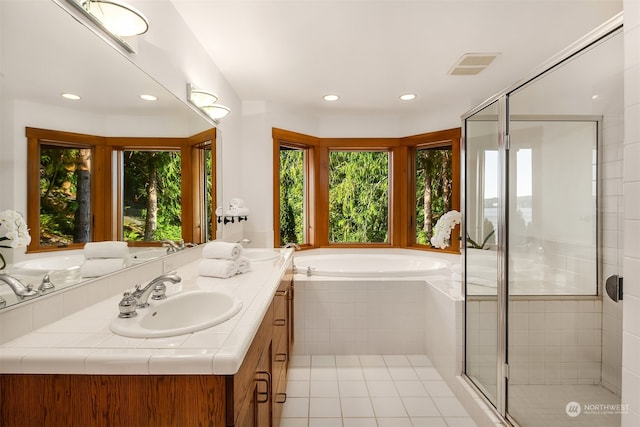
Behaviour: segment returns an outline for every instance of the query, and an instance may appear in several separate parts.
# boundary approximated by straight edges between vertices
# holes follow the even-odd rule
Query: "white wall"
[[[629,405],[629,411],[622,416],[622,427],[634,427],[640,425],[640,249],[640,3],[636,0],[624,0],[625,36],[625,130],[623,186],[624,202],[624,295],[622,373],[622,401]]]

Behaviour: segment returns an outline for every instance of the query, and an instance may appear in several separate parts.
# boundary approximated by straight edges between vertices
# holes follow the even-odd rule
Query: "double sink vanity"
[[[177,253],[172,265],[170,255],[164,269],[175,266],[175,273],[181,280],[169,280],[163,275],[155,276],[166,289],[166,299],[147,298],[151,306],[137,309],[136,316],[128,318],[117,317],[124,296],[119,293],[3,344],[0,348],[0,418],[3,426],[80,426],[93,425],[114,426],[247,426],[278,425],[284,402],[287,370],[293,336],[292,313],[293,307],[292,250],[260,249],[246,252],[252,259],[251,271],[225,279],[197,276],[196,267],[200,258],[201,246]],[[117,273],[101,279],[105,282],[123,280]],[[126,289],[132,291],[136,283],[130,283]],[[152,280],[152,276],[145,278],[143,285]]]

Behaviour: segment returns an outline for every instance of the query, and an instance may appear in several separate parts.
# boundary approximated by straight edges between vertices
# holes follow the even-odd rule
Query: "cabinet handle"
[[[285,289],[287,290],[280,290],[276,291],[276,296],[287,296],[289,292],[289,288]]]
[[[285,326],[286,324],[286,319],[276,319],[273,321],[273,325],[276,326]]]
[[[294,290],[293,286],[289,286],[291,287],[287,288],[288,294],[288,300],[293,300],[294,298]]]
[[[286,402],[287,398],[287,394],[285,393],[276,393],[275,397],[276,403],[282,404]]]
[[[274,361],[277,362],[286,362],[287,360],[287,354],[285,353],[278,353],[274,355]]]
[[[255,374],[260,375],[266,375],[267,377],[266,379],[257,377],[255,380],[259,383],[264,383],[266,386],[266,392],[261,392],[257,387],[257,392],[256,403],[267,403],[269,400],[271,389],[271,373],[267,371],[259,371]]]

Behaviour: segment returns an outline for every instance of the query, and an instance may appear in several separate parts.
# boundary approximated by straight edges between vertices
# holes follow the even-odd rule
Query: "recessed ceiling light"
[[[140,98],[147,101],[156,101],[158,98],[155,96],[147,94],[144,94],[140,95]]]
[[[408,101],[413,100],[417,97],[416,96],[415,94],[404,94],[399,97],[399,98],[404,101]]]
[[[340,98],[339,97],[338,95],[330,94],[326,94],[328,95],[324,95],[323,98],[326,101],[336,101]]]
[[[70,93],[63,93],[60,95],[66,99],[73,100],[80,100],[81,98],[80,96]]]
[[[592,96],[592,100],[594,100],[594,101],[598,99],[599,99],[599,95],[595,94],[593,95]]]

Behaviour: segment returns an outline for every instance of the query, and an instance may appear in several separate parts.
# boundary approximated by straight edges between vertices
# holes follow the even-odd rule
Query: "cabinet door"
[[[256,374],[255,405],[255,427],[272,427],[272,409],[273,401],[272,399],[273,393],[272,387],[273,385],[271,372],[272,366],[271,354],[272,352],[271,345],[262,353]]]

